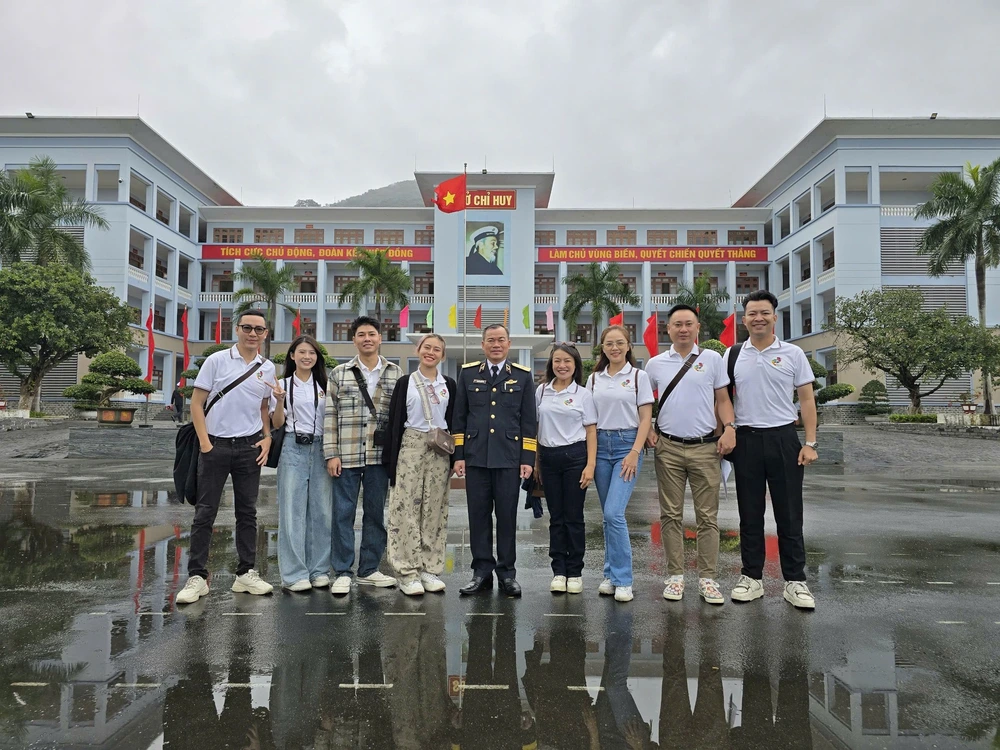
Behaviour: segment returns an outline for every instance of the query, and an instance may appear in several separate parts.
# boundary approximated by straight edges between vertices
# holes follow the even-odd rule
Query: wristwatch
[[[734,421],[725,424],[725,427],[730,427],[736,430],[737,426],[736,422]]]
[[[807,441],[806,443],[805,441],[805,446],[812,448],[813,450],[817,450],[818,445],[818,441],[810,441],[812,442]]]

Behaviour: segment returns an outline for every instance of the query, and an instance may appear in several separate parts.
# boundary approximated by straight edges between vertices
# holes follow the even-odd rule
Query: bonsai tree
[[[140,377],[142,373],[141,367],[123,352],[113,351],[98,355],[90,364],[87,375],[83,377],[81,383],[65,389],[62,395],[87,405],[93,404],[98,407],[107,406],[114,395],[122,391],[140,395],[152,394],[156,389],[153,385]]]
[[[872,379],[865,384],[860,391],[858,400],[860,413],[867,415],[878,415],[890,413],[891,409],[889,404],[887,390],[884,384],[879,379]]]
[[[822,404],[848,396],[855,391],[854,386],[848,383],[837,383],[829,385],[818,390],[815,395],[816,403]]]
[[[194,360],[194,367],[185,370],[180,373],[179,378],[192,382],[179,389],[186,399],[190,399],[194,390],[193,382],[197,377],[199,369],[204,363],[208,356],[214,353],[227,350],[231,348],[232,344],[214,344],[207,347],[200,356]]]

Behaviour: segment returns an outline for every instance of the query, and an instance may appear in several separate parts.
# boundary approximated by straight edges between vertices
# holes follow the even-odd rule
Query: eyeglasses
[[[613,341],[608,341],[604,342],[604,347],[611,348],[627,348],[629,345],[627,341],[623,340],[615,340]]]
[[[268,328],[261,326],[252,326],[247,324],[243,324],[238,327],[246,334],[255,333],[258,335],[262,335],[267,332]]]
[[[436,405],[441,403],[436,391],[434,384],[428,381],[424,386],[427,394],[431,403],[436,404]]]

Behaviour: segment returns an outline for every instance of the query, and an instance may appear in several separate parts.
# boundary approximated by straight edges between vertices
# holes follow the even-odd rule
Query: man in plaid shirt
[[[354,526],[360,486],[363,485],[363,523],[357,583],[379,587],[396,586],[397,580],[378,571],[378,566],[387,545],[384,511],[388,490],[388,475],[382,463],[383,436],[393,390],[402,373],[401,368],[378,355],[381,338],[379,321],[362,315],[350,326],[350,335],[358,351],[358,356],[332,370],[327,389],[323,446],[329,474],[334,478],[333,495],[332,565],[335,577],[330,593],[342,595],[349,594],[352,582],[355,540]]]

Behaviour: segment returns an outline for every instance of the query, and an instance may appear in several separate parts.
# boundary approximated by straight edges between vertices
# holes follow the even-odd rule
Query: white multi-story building
[[[470,210],[447,215],[432,207],[433,188],[451,173],[416,173],[424,208],[265,207],[243,205],[138,118],[0,118],[0,165],[9,170],[27,165],[34,156],[50,155],[71,193],[99,205],[112,229],[84,231],[97,282],[112,288],[134,309],[138,346],[146,346],[142,325],[151,306],[155,330],[154,381],[168,394],[182,366],[181,314],[187,307],[192,353],[214,341],[220,320],[223,340],[231,340],[233,274],[255,251],[295,269],[296,287],[282,302],[301,313],[303,332],[312,333],[342,360],[354,352],[346,333],[355,313],[338,305],[339,293],[354,274],[346,264],[355,247],[386,248],[413,278],[408,330],[399,330],[399,310],[383,311],[384,354],[408,369],[413,359],[412,336],[426,329],[427,314],[433,309],[433,328],[448,337],[451,371],[463,356],[464,331],[468,359],[478,358],[478,333],[471,320],[481,304],[483,324],[510,319],[514,358],[539,370],[552,339],[590,342],[593,323],[587,311],[570,331],[561,314],[568,290],[562,280],[592,261],[619,263],[621,278],[639,294],[641,305],[624,307],[625,324],[639,341],[650,314],[670,308],[678,288],[705,272],[714,287],[729,292],[731,308],[748,292],[767,287],[780,298],[778,334],[799,344],[841,380],[860,385],[872,375],[837,367],[835,340],[821,329],[835,298],[878,287],[920,286],[929,304],[976,315],[976,291],[971,265],[932,279],[915,247],[927,221],[914,219],[914,207],[927,199],[930,181],[942,171],[960,171],[965,163],[986,164],[1000,156],[1000,120],[824,119],[729,209],[549,209],[554,173],[477,173],[468,175]],[[498,254],[488,273],[464,262],[478,236],[494,235]],[[53,400],[86,367],[82,362],[48,378],[42,397]],[[282,308],[272,326],[277,352],[291,340],[294,314]],[[999,275],[990,272],[988,323],[1000,323]],[[969,386],[965,379],[936,395],[944,403]],[[547,331],[547,309],[552,308],[557,330]],[[361,310],[372,314],[375,300],[365,300]],[[660,319],[660,341],[666,341],[665,320]],[[12,386],[9,375],[2,373],[0,386]],[[456,307],[456,326],[448,320],[452,306]],[[140,347],[135,356],[143,364],[147,354]]]

